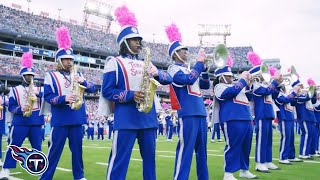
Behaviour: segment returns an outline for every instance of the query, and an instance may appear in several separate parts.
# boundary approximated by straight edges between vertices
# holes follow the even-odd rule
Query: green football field
[[[267,174],[256,172],[254,170],[255,165],[254,160],[255,138],[253,140],[253,146],[251,152],[250,171],[255,174],[261,179],[284,180],[318,180],[320,175],[320,158],[313,160],[306,161],[302,163],[295,163],[292,165],[279,165],[278,161],[279,149],[279,142],[280,136],[278,131],[274,131],[273,156],[275,164],[280,166],[282,170],[275,170]],[[101,180],[105,179],[108,159],[110,153],[111,141],[91,140],[84,139],[83,144],[83,153],[85,177],[89,180]],[[160,136],[157,142],[156,164],[157,166],[157,179],[162,180],[168,180],[173,178],[174,163],[175,157],[175,151],[178,139],[176,135],[173,138],[173,142],[166,142],[165,136]],[[210,179],[217,180],[223,179],[223,168],[224,164],[223,157],[224,142],[219,142],[211,143],[208,137],[208,161],[209,175]],[[64,180],[73,180],[71,169],[71,154],[67,144],[67,142],[53,179]],[[131,158],[127,175],[127,179],[132,180],[138,180],[142,179],[142,162],[138,147],[136,142]],[[38,177],[29,174],[17,164],[17,169],[12,170],[13,176],[16,178],[30,180],[38,179]],[[193,180],[197,179],[195,161],[195,155],[194,157],[189,179]],[[46,141],[43,142],[43,151],[46,153],[48,149],[47,142],[48,137],[46,137]],[[296,154],[298,154],[299,136],[296,134]],[[29,142],[25,141],[23,146],[30,147]],[[4,148],[7,144],[3,141]],[[238,178],[238,172],[234,174]]]

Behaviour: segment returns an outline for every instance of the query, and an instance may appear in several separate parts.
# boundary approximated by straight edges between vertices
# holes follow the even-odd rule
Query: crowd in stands
[[[92,116],[96,117],[98,114],[98,100],[100,99],[87,99],[85,100],[86,108],[86,112],[88,115],[89,113],[91,117]]]
[[[23,38],[25,37],[55,44],[55,32],[56,28],[64,25],[68,27],[72,36],[73,46],[93,51],[96,50],[110,54],[117,54],[116,36],[113,34],[109,34],[103,31],[100,31],[69,23],[42,16],[36,15],[22,11],[13,9],[2,5],[0,5],[0,33],[9,33],[19,35]],[[151,51],[151,61],[167,66],[173,63],[167,54],[168,44],[163,44],[148,42],[143,42],[144,46],[149,47]],[[233,68],[240,70],[247,69],[251,67],[250,63],[247,61],[246,56],[249,51],[253,51],[252,47],[229,47],[228,49],[234,61]],[[13,75],[17,76],[20,68],[20,60],[17,58],[6,56],[0,56],[0,69],[1,67],[0,75]],[[79,67],[79,72],[83,73],[88,80],[100,85],[102,84],[102,70],[93,68],[83,67]],[[36,70],[38,78],[42,78],[45,76],[45,72],[56,69],[56,63],[45,61],[34,60],[34,66]],[[189,47],[189,54],[196,54],[200,47]],[[169,89],[168,86],[161,86],[156,90],[168,93]],[[205,95],[212,95],[212,88],[201,92]],[[206,47],[205,49],[208,54],[213,53],[213,48]]]
[[[117,54],[118,48],[116,44],[116,35],[92,29],[62,21],[57,20],[42,16],[32,14],[0,5],[0,27],[1,33],[7,32],[12,34],[21,35],[22,38],[26,37],[46,42],[55,42],[55,31],[57,27],[64,25],[69,28],[73,43],[73,46],[92,51],[96,50],[108,54]],[[164,44],[147,42],[143,42],[144,46],[151,48],[151,60],[158,63],[156,64],[168,65],[172,63],[167,53],[168,44]],[[247,52],[252,51],[252,47],[230,47],[229,50],[234,61],[234,68],[245,68],[250,67],[246,58]],[[190,54],[196,54],[200,47],[189,47]],[[207,53],[213,53],[213,48],[205,48]]]
[[[0,75],[4,75],[17,76],[20,70],[20,59],[15,57],[3,56],[0,55],[0,66],[1,72],[0,70]],[[78,71],[85,75],[86,79],[96,84],[101,85],[102,83],[102,71],[101,69],[97,69],[78,66]],[[45,77],[45,73],[49,71],[55,70],[57,64],[53,62],[44,61],[34,60],[34,66],[36,73],[36,78],[41,78]]]

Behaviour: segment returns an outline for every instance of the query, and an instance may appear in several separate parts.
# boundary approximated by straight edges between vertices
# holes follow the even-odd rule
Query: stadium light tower
[[[224,43],[226,46],[226,37],[231,35],[231,25],[229,24],[230,25],[212,24],[198,24],[198,35],[200,39],[200,42],[201,46],[203,44],[202,39],[203,41],[203,37],[218,36],[222,36],[223,38]]]
[[[60,20],[61,16],[60,17],[60,13],[62,9],[60,7],[58,10],[58,20]]]
[[[31,0],[27,0],[28,4],[28,13],[30,13],[30,6]]]
[[[103,19],[107,22],[106,23],[104,26],[104,27],[109,34],[110,30],[111,24],[114,20],[112,14],[114,7],[111,2],[107,2],[100,0],[86,0],[86,1],[83,12],[84,13],[83,24],[84,26],[88,26],[89,24],[88,20],[90,15],[91,15],[102,18]]]

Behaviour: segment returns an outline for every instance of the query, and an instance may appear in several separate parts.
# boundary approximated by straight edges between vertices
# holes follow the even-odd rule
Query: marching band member
[[[75,70],[73,50],[71,47],[71,40],[68,29],[63,26],[58,28],[56,32],[57,40],[59,49],[57,51],[55,57],[58,66],[56,71],[48,72],[46,74],[44,82],[44,96],[45,102],[42,111],[43,114],[52,113],[51,122],[51,128],[49,140],[50,144],[47,155],[49,162],[48,169],[44,172],[40,178],[40,180],[45,180],[52,179],[64,147],[67,137],[69,141],[69,146],[72,156],[72,166],[73,178],[79,180],[85,180],[83,168],[82,149],[82,138],[83,136],[82,125],[87,123],[84,97],[78,97],[79,92],[75,92],[78,86],[82,85],[86,92],[90,93],[94,92],[94,84],[85,80],[82,74]],[[80,107],[75,108],[71,108],[77,99]]]
[[[173,130],[173,126],[172,117],[170,113],[169,114],[169,110],[167,110],[166,113],[165,122],[166,120],[166,128],[167,142],[171,142],[172,140]]]
[[[313,128],[313,132],[312,136],[313,136],[311,147],[311,149],[310,153],[311,157],[320,157],[320,154],[318,153],[319,145],[319,126],[318,122],[319,118],[319,113],[318,111],[320,102],[317,102],[319,97],[319,94],[318,94],[315,82],[310,78],[309,78],[307,82],[308,82],[309,87],[311,86],[315,87],[314,90],[314,95],[311,100],[313,104],[315,116],[316,121],[314,124]]]
[[[5,94],[4,96],[6,90],[5,86],[1,84],[1,90],[0,88],[1,93],[0,98],[0,142],[2,142],[2,135],[6,133],[5,130],[6,117],[8,104],[9,104],[8,98]],[[0,153],[0,166],[3,166],[3,163],[1,159],[2,157],[2,153]],[[2,143],[0,143],[0,152],[2,152]]]
[[[115,10],[115,16],[122,28],[117,37],[117,43],[119,47],[119,56],[109,59],[105,66],[99,107],[100,116],[103,110],[105,115],[110,112],[108,108],[103,108],[107,105],[110,101],[114,103],[114,132],[111,152],[109,158],[109,165],[107,171],[107,180],[120,180],[125,179],[132,151],[136,138],[138,142],[143,162],[143,179],[156,179],[155,149],[156,147],[156,132],[158,125],[157,116],[154,102],[152,102],[152,109],[148,112],[140,112],[137,107],[137,103],[141,103],[149,93],[141,90],[139,85],[147,83],[145,80],[150,81],[146,76],[152,76],[162,84],[168,84],[172,82],[172,78],[165,72],[157,69],[151,62],[147,55],[145,60],[137,59],[142,47],[142,38],[137,29],[137,22],[132,11],[131,13],[125,5]],[[145,65],[149,62],[149,66]]]
[[[312,99],[314,105],[314,109],[315,115],[317,122],[316,121],[316,126],[315,130],[317,131],[317,134],[315,138],[315,150],[317,155],[320,155],[320,96],[319,91],[318,93],[316,88],[315,90],[315,95]]]
[[[217,136],[217,140],[218,142],[222,142],[220,135],[220,127],[219,123],[213,123],[213,128],[211,138],[211,142],[216,142],[214,141],[215,135],[216,133]]]
[[[163,123],[163,116],[161,112],[160,112],[158,116],[158,135],[163,135],[164,128]]]
[[[89,118],[87,124],[88,125],[87,132],[87,140],[91,139],[90,138],[90,136],[92,141],[94,138],[94,128],[95,124],[93,120],[94,119]]]
[[[9,97],[9,101],[8,110],[13,114],[12,125],[10,132],[9,145],[15,145],[21,147],[22,144],[26,137],[28,137],[32,147],[33,148],[41,151],[42,138],[41,133],[41,127],[44,123],[44,117],[39,115],[42,93],[40,90],[40,87],[35,87],[33,82],[35,75],[35,70],[32,66],[32,52],[26,52],[22,56],[20,75],[22,78],[22,84],[14,87],[10,90]],[[4,161],[3,168],[0,173],[0,179],[5,179],[9,177],[9,169],[16,168],[16,160],[12,157],[10,148],[8,148],[6,152]]]
[[[99,117],[98,126],[98,137],[97,138],[99,141],[100,137],[101,135],[101,140],[104,140],[104,129],[105,119],[103,117]]]
[[[209,89],[209,78],[207,73],[204,73],[205,69],[204,62],[205,54],[202,48],[199,52],[199,56],[194,66],[191,70],[186,67],[187,55],[188,47],[181,45],[181,34],[174,23],[166,28],[167,35],[171,43],[169,47],[169,55],[176,63],[168,67],[168,72],[173,78],[173,83],[170,87],[171,109],[178,110],[179,126],[179,140],[176,151],[176,155],[174,175],[174,179],[188,179],[194,150],[196,154],[197,168],[197,173],[198,179],[204,180],[209,179],[208,175],[207,158],[207,135],[206,112],[205,106],[201,95],[200,88],[205,89]]]
[[[249,157],[251,149],[252,141],[252,134],[253,132],[251,124],[252,117],[250,113],[249,101],[246,96],[245,88],[250,78],[250,75],[248,71],[242,72],[241,77],[235,84],[232,84],[233,79],[233,75],[231,69],[233,62],[229,56],[228,65],[222,68],[215,69],[215,75],[219,82],[214,88],[214,92],[215,96],[218,101],[219,105],[214,107],[219,107],[219,122],[224,124],[224,132],[226,139],[226,144],[224,153],[225,169],[224,180],[233,180],[237,179],[232,174],[240,169],[240,177],[252,179],[257,177],[249,172]],[[229,113],[232,111],[234,113]]]
[[[308,93],[300,92],[298,96],[296,98],[292,103],[296,108],[297,116],[301,130],[300,149],[299,156],[300,159],[312,159],[312,157],[310,157],[313,139],[313,136],[314,124],[316,121],[315,114],[313,108],[313,106],[311,100],[312,97],[309,97]],[[302,90],[304,85],[300,82],[299,78],[297,81],[292,84],[292,87],[299,86]]]
[[[114,118],[112,113],[108,118],[108,140],[110,140],[112,136],[114,128]]]
[[[274,77],[274,79],[271,83],[266,81],[261,74],[262,74],[261,69],[262,61],[258,55],[253,52],[249,52],[247,56],[248,60],[255,66],[248,71],[253,76],[258,80],[253,83],[251,87],[252,91],[252,97],[254,104],[254,110],[256,130],[256,150],[255,154],[256,168],[254,168],[258,171],[265,172],[269,172],[268,168],[269,169],[274,170],[281,169],[272,163],[272,122],[275,117],[273,105],[274,105],[273,101],[272,96],[277,97],[280,90],[278,86],[280,83],[281,74],[277,73]]]
[[[279,156],[279,163],[284,164],[291,164],[291,162],[301,162],[301,160],[295,157],[294,134],[294,107],[291,106],[291,102],[295,101],[295,98],[300,90],[300,86],[295,86],[292,91],[293,92],[288,92],[286,87],[284,86],[286,85],[281,85],[280,93],[279,94],[277,98],[275,98],[275,103],[279,109],[279,111],[277,111],[277,115],[280,133],[281,134]],[[270,67],[270,73],[272,77],[276,73],[277,69]]]

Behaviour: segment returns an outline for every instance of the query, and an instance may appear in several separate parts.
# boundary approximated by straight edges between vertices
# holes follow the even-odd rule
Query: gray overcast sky
[[[310,77],[314,78],[319,85],[320,83],[320,48],[319,44],[320,40],[320,0],[292,0],[288,1],[274,0],[186,0],[113,0],[112,3],[116,5],[121,5],[124,3],[135,13],[138,20],[138,28],[146,40],[152,41],[154,33],[157,42],[168,42],[164,31],[164,27],[173,21],[177,24],[181,31],[184,44],[189,45],[196,45],[199,41],[197,34],[197,24],[232,24],[232,34],[228,39],[228,46],[241,45],[252,45],[255,51],[263,58],[280,58],[282,67],[286,68],[294,64],[303,81]],[[42,11],[46,11],[53,15],[57,16],[59,7],[62,9],[61,16],[81,21],[83,17],[82,12],[86,0],[31,0],[30,8],[37,12]],[[7,3],[15,2],[27,8],[27,0],[0,0],[3,3]],[[115,23],[114,27],[119,26]]]

